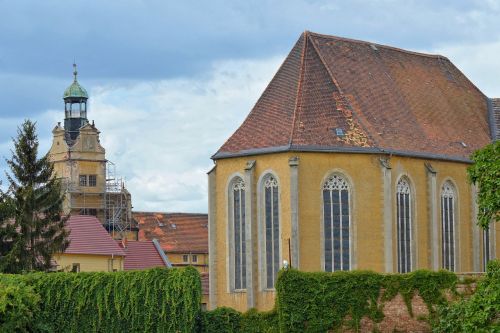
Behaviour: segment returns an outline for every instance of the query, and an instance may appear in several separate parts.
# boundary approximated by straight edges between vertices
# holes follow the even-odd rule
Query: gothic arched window
[[[280,259],[281,255],[280,250],[280,227],[279,204],[279,185],[277,179],[271,175],[267,175],[264,179],[262,186],[263,186],[264,200],[264,212],[263,216],[265,237],[265,285],[269,289],[273,289],[277,278],[277,274],[280,268]]]
[[[324,270],[330,272],[340,270],[350,270],[350,202],[349,185],[345,178],[338,174],[334,174],[327,179],[323,186],[323,221],[324,243]]]
[[[447,181],[442,187],[441,196],[441,207],[442,241],[442,268],[452,271],[455,271],[455,201],[455,193],[454,188],[451,182]]]
[[[237,290],[246,289],[246,253],[245,230],[245,182],[240,177],[236,177],[231,183],[230,193],[231,221],[231,234],[230,236],[232,241],[231,262],[233,270],[232,273],[232,289]]]
[[[412,252],[411,248],[412,238],[411,202],[411,192],[409,182],[407,178],[401,178],[397,184],[397,191],[396,195],[397,205],[397,246],[398,268],[398,273],[406,273],[411,271],[412,263]]]

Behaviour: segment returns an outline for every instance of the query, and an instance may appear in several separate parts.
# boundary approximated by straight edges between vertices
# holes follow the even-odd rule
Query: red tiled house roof
[[[160,253],[161,249],[156,247],[153,241],[135,241],[128,240],[124,241],[116,241],[123,249],[126,255],[124,263],[124,270],[140,270],[158,267],[168,267],[170,266],[166,258]]]
[[[139,230],[138,236],[140,240],[148,240],[157,239],[166,253],[208,253],[208,214],[180,213],[168,213],[146,212],[132,212],[133,219],[137,222]]]
[[[446,57],[418,53],[367,42],[305,32],[301,36],[243,123],[212,158],[216,159],[228,157],[280,151],[343,151],[364,153],[384,153],[466,161],[472,152],[491,142],[490,130],[488,122],[488,99]],[[345,136],[336,135],[336,129],[341,129]]]
[[[71,254],[83,254],[104,255],[125,256],[125,253],[105,229],[97,218],[93,216],[73,215],[67,221],[66,227],[70,232],[69,238],[70,244],[64,253]]]

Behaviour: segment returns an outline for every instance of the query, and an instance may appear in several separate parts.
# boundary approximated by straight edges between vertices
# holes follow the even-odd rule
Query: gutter
[[[171,268],[172,268],[172,265],[167,256],[164,252],[161,246],[156,238],[155,237],[152,241],[156,249],[163,261],[166,267]]]
[[[290,146],[281,146],[251,149],[240,151],[235,153],[225,152],[218,152],[211,157],[213,160],[237,157],[286,152],[324,152],[347,153],[370,154],[380,154],[427,159],[460,162],[469,164],[473,164],[470,159],[463,157],[455,157],[447,155],[415,152],[399,150],[387,149],[372,147],[337,147],[313,145],[303,146]]]

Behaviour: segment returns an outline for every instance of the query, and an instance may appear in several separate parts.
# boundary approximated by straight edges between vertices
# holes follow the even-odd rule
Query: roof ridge
[[[303,83],[305,68],[304,70],[305,60],[305,55],[307,47],[308,31],[306,30],[303,34],[304,39],[303,44],[301,55],[301,61],[299,71],[299,81],[297,85],[297,89],[293,114],[292,123],[289,140],[289,147],[293,146],[292,145],[293,137],[295,129],[295,125],[298,107],[299,107],[299,100],[302,101],[301,97],[302,95],[302,83]]]
[[[347,103],[351,111],[351,114],[355,117],[357,122],[362,126],[365,135],[366,135],[370,138],[377,148],[379,144],[367,129],[365,125],[364,125],[352,106],[349,100],[342,90],[341,86],[335,78],[320,51],[314,43],[312,43],[314,50],[318,56],[323,66],[326,70],[329,76],[333,83],[336,87],[338,89],[339,93]]]
[[[447,57],[439,54],[433,54],[414,51],[404,49],[388,45],[367,41],[356,39],[350,38],[331,35],[322,34],[309,31],[307,31],[310,35],[318,37],[338,40],[360,44],[372,45],[383,48],[396,51],[410,54],[425,57],[436,58],[440,58],[449,60]]]

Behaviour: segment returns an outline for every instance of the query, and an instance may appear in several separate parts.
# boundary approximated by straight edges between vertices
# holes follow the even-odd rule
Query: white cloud
[[[223,61],[216,63],[208,74],[197,78],[166,80],[93,87],[90,94],[91,100],[89,111],[89,119],[95,119],[95,124],[101,132],[101,141],[106,150],[107,158],[117,165],[117,173],[126,177],[127,187],[132,194],[134,210],[182,211],[207,212],[207,178],[206,173],[213,165],[210,157],[236,129],[246,116],[276,71],[280,63],[285,58],[281,56],[262,60]]]
[[[492,40],[491,42],[474,44],[470,43],[466,44],[451,44],[439,46],[431,52],[438,53],[447,57],[484,93],[489,97],[500,97],[500,63],[498,60],[500,52],[500,40]]]

